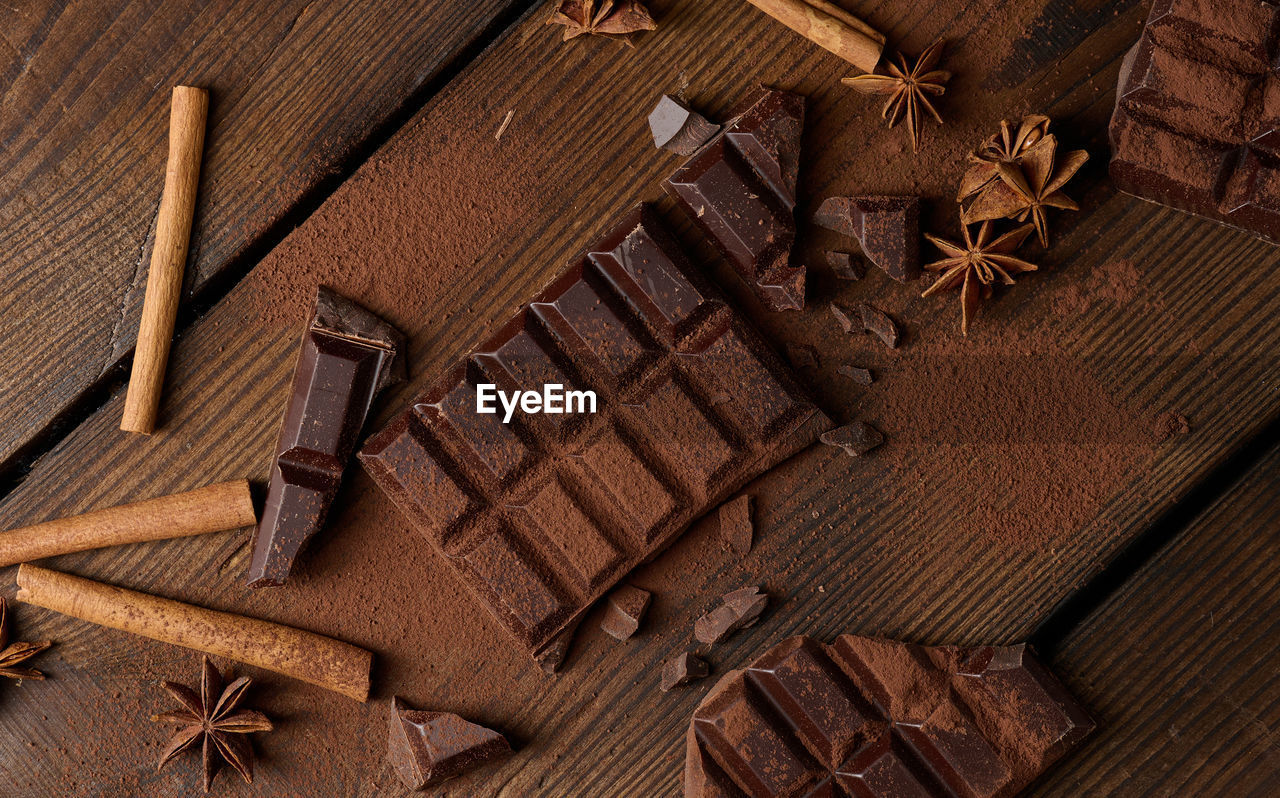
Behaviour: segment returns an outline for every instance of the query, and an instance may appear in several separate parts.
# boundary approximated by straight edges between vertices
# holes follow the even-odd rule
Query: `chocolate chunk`
[[[376,393],[391,383],[404,379],[403,335],[364,308],[322,286],[317,293],[315,308],[306,330],[283,422],[261,520],[256,530],[248,574],[250,587],[283,585],[302,549],[323,525]]]
[[[912,196],[875,196],[871,197],[831,197],[824,201],[814,217],[814,223],[858,240],[865,256],[894,279],[903,282],[918,278],[921,269],[920,247],[919,198]]]
[[[721,505],[718,512],[719,532],[721,538],[735,554],[743,556],[750,552],[753,544],[754,528],[752,517],[752,496],[745,494]]]
[[[871,385],[874,381],[874,376],[870,370],[862,367],[855,366],[851,364],[844,364],[838,367],[837,372],[849,378],[856,383],[863,385]]]
[[[630,585],[622,585],[607,596],[605,603],[605,614],[601,622],[601,629],[611,636],[622,641],[627,640],[636,633],[651,601],[651,593]]]
[[[688,652],[684,652],[679,655],[667,661],[663,666],[660,685],[663,692],[668,692],[674,688],[705,677],[709,674],[709,667],[706,662]]]
[[[785,349],[788,360],[793,367],[799,369],[809,369],[819,367],[820,363],[817,349],[813,345],[803,344],[786,344]]]
[[[865,270],[862,260],[850,253],[829,250],[826,254],[827,261],[835,276],[840,279],[854,281],[863,279],[865,275]]]
[[[841,448],[850,456],[858,457],[880,446],[884,439],[882,433],[870,425],[864,422],[854,422],[848,425],[823,433],[820,437],[822,443]]]
[[[632,568],[663,550],[697,519],[760,474],[805,447],[831,426],[765,341],[714,292],[652,211],[637,211],[556,280],[476,352],[436,379],[362,449],[360,459],[375,481],[414,522],[484,606],[535,658]],[[598,394],[597,413],[534,414],[518,412],[505,424],[500,415],[476,413],[477,384],[497,384],[503,391],[538,390],[551,383]],[[720,393],[732,401],[711,402]]]
[[[1275,31],[1280,27],[1280,5],[1256,0],[1219,0],[1211,3],[1188,0],[1162,0],[1154,4],[1144,32],[1122,65],[1115,109],[1109,129],[1112,152],[1110,174],[1117,188],[1136,196],[1234,226],[1280,244],[1280,103],[1280,60]]]
[[[738,630],[755,624],[768,603],[768,595],[760,592],[759,586],[749,586],[731,592],[722,596],[722,605],[695,620],[694,635],[699,642],[710,645],[718,644]]]
[[[711,689],[695,711],[686,739],[685,797],[836,795],[890,797],[968,796],[972,798],[1007,798],[1020,792],[1091,732],[1095,723],[1028,647],[929,648],[886,640],[845,635],[828,646],[800,636],[777,643],[744,669],[728,673]]]
[[[544,673],[551,675],[558,672],[567,658],[576,632],[581,622],[581,617],[576,617],[567,626],[559,631],[541,650],[534,655],[535,660]]]
[[[664,183],[664,187],[691,216],[770,310],[803,309],[805,269],[791,264],[791,252],[796,234],[794,214],[799,167],[800,137],[804,120],[804,97],[790,92],[767,90]]]
[[[509,755],[511,751],[508,741],[499,733],[465,720],[451,713],[413,710],[402,699],[394,697],[392,704],[388,758],[400,779],[409,790],[421,790],[453,778],[468,770]]]
[[[879,338],[891,349],[897,347],[900,336],[897,326],[893,319],[883,312],[866,303],[858,303],[850,309],[834,302],[829,306],[845,333],[870,332]]]
[[[710,139],[719,132],[720,126],[710,122],[669,95],[663,95],[654,109],[649,115],[648,120],[655,146],[683,156],[691,155]]]

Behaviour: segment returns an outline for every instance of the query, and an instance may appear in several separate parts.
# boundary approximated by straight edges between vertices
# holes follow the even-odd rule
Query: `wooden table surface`
[[[717,668],[733,667],[787,634],[880,633],[933,644],[1032,641],[1100,719],[1101,730],[1030,792],[1036,795],[1273,795],[1280,792],[1277,584],[1280,580],[1280,387],[1280,250],[1248,236],[1116,193],[1105,178],[1106,132],[1119,65],[1149,8],[1136,0],[933,0],[842,2],[911,53],[942,35],[951,41],[947,125],[925,144],[963,154],[1004,118],[1035,110],[1053,115],[1060,137],[1094,156],[1072,189],[1084,210],[1059,219],[1041,270],[984,312],[968,342],[958,339],[955,301],[920,301],[881,277],[840,285],[813,267],[813,303],[877,296],[909,331],[908,346],[892,354],[868,346],[854,354],[889,378],[865,392],[834,373],[835,360],[804,376],[826,410],[842,420],[900,416],[893,382],[943,394],[953,389],[939,360],[1001,349],[986,367],[993,397],[1012,368],[1071,374],[1145,418],[1173,412],[1191,419],[1192,433],[1161,440],[1096,425],[1088,402],[1060,409],[1081,437],[1037,437],[1037,419],[1022,419],[998,446],[922,428],[889,430],[888,452],[859,462],[818,446],[748,487],[757,498],[759,539],[752,553],[673,580],[660,557],[637,578],[670,585],[647,623],[653,631],[625,649],[584,632],[566,673],[550,681],[534,668],[486,661],[463,639],[437,681],[424,680],[411,628],[392,635],[313,607],[346,568],[386,568],[369,553],[343,548],[342,526],[370,515],[404,538],[399,552],[432,566],[434,556],[356,468],[298,586],[262,595],[243,588],[244,532],[53,558],[51,567],[180,599],[327,631],[376,651],[375,700],[407,686],[415,703],[461,712],[511,733],[521,746],[513,759],[450,785],[453,795],[670,795],[678,790],[684,726],[703,689],[656,693],[654,668],[681,647],[707,596],[758,578],[776,598],[764,622],[716,651]],[[709,116],[721,115],[763,81],[809,97],[802,206],[836,193],[920,193],[937,208],[949,202],[964,162],[940,170],[881,129],[877,106],[837,84],[849,68],[736,0],[655,0],[660,27],[628,49],[607,41],[560,42],[544,4],[512,0],[275,3],[10,0],[0,3],[0,407],[0,529],[239,477],[265,479],[302,324],[280,325],[248,310],[259,298],[294,294],[289,258],[364,259],[361,236],[430,243],[434,213],[462,193],[485,212],[467,252],[404,252],[443,277],[423,289],[431,312],[393,320],[409,335],[411,382],[380,402],[379,425],[445,364],[471,349],[631,204],[654,198],[674,159],[653,149],[643,118],[661,93],[683,91]],[[0,795],[65,795],[64,772],[79,772],[75,795],[188,795],[193,770],[153,774],[157,740],[120,755],[121,720],[103,714],[156,711],[135,676],[177,676],[191,656],[23,606],[16,609],[21,635],[59,641],[42,662],[51,680],[0,688]],[[161,181],[168,89],[178,82],[212,87],[210,129],[178,341],[172,353],[160,433],[144,441],[117,430]],[[288,752],[271,747],[252,789],[221,775],[219,795],[401,795],[383,760],[384,704],[305,730]],[[1024,545],[997,546],[971,526],[970,504],[995,501],[1005,479],[1020,493],[1062,496],[1071,510]],[[762,312],[721,263],[708,266],[749,315],[778,343],[829,345],[831,320],[817,309],[785,319]],[[391,189],[388,165],[407,163],[423,176],[420,210],[352,221],[346,204],[354,193]],[[461,144],[511,159],[504,181],[432,186]],[[510,676],[514,710],[482,704],[447,673],[491,667]],[[1026,486],[999,470],[1006,457],[1047,464],[1045,485]],[[1069,464],[1108,462],[1103,492],[1080,490]],[[492,633],[492,623],[465,601],[438,614]],[[975,468],[1002,482],[978,497],[963,487]],[[707,547],[711,531],[701,523],[676,548]],[[812,233],[805,256],[820,264],[822,235]],[[500,144],[493,135],[508,111],[515,111]]]

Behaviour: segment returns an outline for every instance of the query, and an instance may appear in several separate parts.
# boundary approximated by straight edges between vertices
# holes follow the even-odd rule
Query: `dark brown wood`
[[[0,282],[0,465],[6,462],[129,355],[136,340],[156,214],[164,178],[170,90],[179,83],[210,88],[209,124],[183,301],[217,278],[320,184],[361,150],[362,143],[480,36],[493,20],[526,5],[518,0],[367,0],[164,2],[141,0],[18,0],[0,7]]]
[[[410,241],[396,257],[439,278],[412,286],[430,311],[392,316],[410,337],[411,384],[381,403],[383,420],[442,366],[473,346],[635,200],[652,198],[677,161],[653,148],[643,119],[660,94],[683,87],[699,111],[718,117],[764,80],[811,97],[803,191],[809,205],[835,192],[921,192],[937,206],[936,230],[948,222],[965,152],[1007,117],[1029,110],[1052,113],[1065,140],[1090,147],[1096,162],[1072,189],[1086,209],[1055,224],[1055,246],[1038,272],[983,311],[968,344],[960,343],[955,302],[923,300],[881,275],[839,286],[815,268],[813,300],[877,298],[908,330],[899,354],[837,337],[829,314],[765,315],[723,264],[711,270],[777,341],[855,355],[878,376],[865,391],[836,375],[837,357],[809,379],[832,413],[877,422],[930,360],[987,352],[1000,329],[1021,343],[1017,350],[1090,375],[1130,407],[1185,414],[1195,431],[1160,443],[1128,427],[1112,437],[1001,442],[920,439],[907,424],[886,428],[887,446],[857,461],[825,446],[809,450],[750,487],[757,503],[755,549],[740,562],[717,543],[712,518],[633,579],[657,594],[644,631],[626,645],[608,639],[588,621],[566,672],[554,681],[504,646],[501,632],[362,474],[352,474],[327,530],[288,591],[247,593],[240,585],[247,554],[242,536],[222,536],[57,558],[54,568],[330,634],[376,651],[374,704],[353,711],[293,688],[292,721],[267,738],[254,795],[295,795],[300,788],[354,796],[396,794],[396,781],[382,761],[386,700],[395,691],[417,705],[457,712],[511,735],[519,750],[511,760],[444,788],[455,795],[660,795],[677,789],[688,716],[708,683],[659,695],[659,664],[688,644],[692,622],[714,596],[745,584],[763,583],[775,598],[761,623],[713,651],[712,666],[722,673],[786,634],[882,633],[930,643],[1008,642],[1023,638],[1142,529],[1280,412],[1280,401],[1264,367],[1280,343],[1280,251],[1238,233],[1114,194],[1102,180],[1106,129],[1119,62],[1146,10],[1136,4],[961,2],[918,4],[848,3],[853,11],[912,53],[944,33],[955,42],[946,129],[928,131],[924,146],[955,154],[955,163],[912,159],[900,132],[884,133],[877,106],[837,85],[847,66],[734,0],[655,3],[661,27],[630,50],[599,40],[569,44],[531,17],[467,71],[176,345],[171,361],[168,431],[142,450],[118,435],[119,395],[71,434],[0,507],[0,526],[10,526],[229,478],[266,476],[302,324],[264,323],[260,304],[288,294],[287,253],[357,259],[372,273],[383,267],[373,239]],[[116,743],[121,729],[156,703],[138,680],[171,676],[187,663],[181,655],[30,610],[18,617],[33,634],[58,640],[57,681],[23,685],[0,718],[0,766],[26,796],[55,788],[70,757],[87,785],[117,780],[154,795],[179,794],[188,781],[150,773],[155,749]],[[1018,545],[994,543],[969,525],[970,496],[961,471],[1002,448],[1021,447],[1023,455],[1092,462],[1103,451],[1124,462],[1068,529]],[[462,191],[483,175],[463,175],[409,212],[353,219],[346,194],[384,183],[394,198],[390,164],[415,163],[422,178],[457,174],[458,152],[507,156],[503,183]],[[438,253],[431,222],[461,201],[477,203],[472,244]],[[1008,13],[1046,33],[1038,52],[990,21]],[[342,534],[359,522],[386,530],[372,548],[351,546]],[[505,688],[502,702],[485,701],[475,688],[476,671]],[[1134,285],[1109,291],[1108,268],[1127,262]],[[418,598],[423,606],[413,621],[378,613]],[[1007,86],[987,77],[991,53],[1003,54]],[[497,150],[492,135],[511,108],[515,114]],[[1064,475],[1041,489],[1071,493],[1073,477]],[[808,262],[818,264],[826,242],[815,235]],[[939,378],[926,386],[943,398],[953,386]]]
[[[1138,795],[1270,796],[1280,784],[1280,760],[1275,751],[1274,729],[1280,716],[1280,682],[1276,678],[1280,640],[1280,448],[1269,455],[1198,518],[1058,646],[1052,659],[1084,701],[1093,707],[1101,726],[1070,763],[1044,782],[1037,796]]]

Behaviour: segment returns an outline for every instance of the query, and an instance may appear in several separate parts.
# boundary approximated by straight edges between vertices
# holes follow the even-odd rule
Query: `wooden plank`
[[[376,650],[375,705],[348,708],[279,681],[266,709],[297,716],[259,744],[267,757],[254,794],[287,795],[300,786],[370,796],[395,789],[381,758],[385,702],[394,692],[422,706],[457,711],[511,733],[520,750],[510,761],[449,786],[448,795],[668,795],[679,781],[684,726],[707,683],[665,695],[655,693],[659,663],[688,645],[692,622],[720,591],[761,581],[775,598],[763,622],[711,654],[721,673],[786,634],[884,633],[926,642],[1002,642],[1022,638],[1164,509],[1280,412],[1280,397],[1259,363],[1273,363],[1280,301],[1280,253],[1240,234],[1114,194],[1102,178],[1103,136],[1121,56],[1134,38],[1144,10],[1124,2],[1014,86],[987,91],[981,81],[992,54],[1016,55],[1011,31],[1064,6],[944,0],[928,5],[857,3],[849,6],[914,52],[944,32],[960,43],[948,64],[959,76],[946,127],[927,141],[955,159],[911,161],[900,136],[883,133],[878,108],[836,85],[846,67],[733,1],[655,3],[662,25],[633,51],[595,40],[567,46],[531,18],[476,63],[279,247],[179,343],[174,356],[170,427],[142,447],[115,431],[119,395],[66,439],[0,507],[1,527],[233,477],[265,477],[307,302],[316,280],[359,297],[409,333],[412,383],[380,404],[383,421],[440,368],[481,340],[626,207],[656,192],[675,160],[652,149],[643,119],[660,92],[682,88],[709,115],[721,114],[763,80],[810,96],[804,191],[808,205],[831,193],[918,191],[935,202],[943,230],[966,152],[1004,116],[1035,109],[1054,113],[1065,140],[1090,146],[1096,164],[1073,190],[1086,210],[1055,225],[1056,245],[1035,274],[986,309],[969,341],[959,339],[956,301],[924,301],[880,275],[845,285],[814,269],[813,310],[797,316],[765,316],[722,264],[708,266],[778,342],[815,344],[826,362],[808,378],[829,411],[875,421],[891,436],[887,447],[858,462],[827,449],[811,449],[751,486],[759,507],[757,548],[742,561],[729,556],[703,522],[633,580],[658,594],[645,634],[625,647],[603,638],[589,619],[567,672],[553,682],[528,663],[362,474],[352,473],[327,531],[289,588],[263,594],[239,587],[247,554],[239,535],[58,558],[56,567],[173,597],[297,624]],[[155,790],[176,790],[181,778],[149,775],[150,748],[121,746],[112,737],[156,702],[138,683],[189,669],[191,657],[30,610],[19,621],[57,641],[59,681],[24,686],[0,721],[0,763],[13,762],[31,793],[54,784],[70,749],[87,783],[121,776]],[[903,321],[909,340],[896,354],[859,340],[837,340],[823,301],[872,299]],[[1167,410],[1192,418],[1193,434],[1156,442],[1152,417]],[[864,392],[833,373],[845,356],[874,368],[881,379]],[[1004,410],[1004,429],[949,396],[972,390]],[[110,713],[70,740],[65,719],[81,705]],[[989,521],[1037,528],[1000,539],[982,527]],[[815,264],[830,241],[814,234],[805,255]],[[511,109],[516,112],[500,142],[493,135]],[[117,769],[92,757],[108,751]]]
[[[494,21],[508,20],[529,3],[512,0],[381,2],[219,0],[177,3],[152,0],[17,0],[0,8],[0,281],[0,341],[0,464],[7,463],[91,388],[114,373],[136,340],[155,214],[163,182],[170,88],[182,82],[210,88],[212,103],[195,226],[183,300],[245,268],[237,262],[282,233],[292,210],[324,194],[333,175],[460,55],[468,52]]]
[[[1280,455],[1276,448],[1197,519],[1102,606],[1055,647],[1053,661],[1098,716],[1101,727],[1067,766],[1045,782],[1036,796],[1224,795],[1261,797],[1275,794],[1280,777],[1274,730],[1280,721],[1280,682],[1275,677],[1280,648]]]

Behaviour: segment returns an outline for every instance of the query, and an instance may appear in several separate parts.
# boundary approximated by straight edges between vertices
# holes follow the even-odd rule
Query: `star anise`
[[[23,679],[44,680],[44,674],[34,668],[16,667],[52,646],[51,641],[33,642],[9,642],[10,631],[8,621],[7,601],[0,597],[0,675],[12,679]]]
[[[943,259],[924,266],[926,270],[942,273],[924,293],[922,297],[961,287],[962,332],[966,335],[981,298],[988,298],[992,292],[992,285],[998,280],[1007,286],[1014,283],[1013,275],[1037,270],[1037,266],[1013,255],[1025,241],[1033,229],[1032,224],[1025,225],[992,240],[994,226],[987,220],[980,228],[976,239],[972,238],[968,225],[962,225],[964,238],[963,246],[929,235],[925,236],[946,255]]]
[[[1078,171],[1089,158],[1087,151],[1079,150],[1068,153],[1061,164],[1056,163],[1056,140],[1049,136],[1023,153],[1020,163],[1001,162],[996,164],[1000,180],[993,183],[977,197],[971,205],[962,212],[962,222],[968,224],[997,219],[1015,219],[1020,222],[1032,219],[1041,244],[1048,248],[1047,207],[1078,211],[1079,206],[1062,192],[1062,188]]]
[[[629,43],[629,35],[635,32],[656,29],[656,23],[641,0],[559,0],[556,9],[546,24],[559,24],[565,26],[563,40],[567,41],[581,35],[588,34],[621,39]]]
[[[1050,123],[1049,117],[1042,115],[1029,115],[1023,118],[1015,132],[1010,120],[1001,120],[1001,131],[990,138],[979,148],[968,156],[971,165],[962,180],[957,200],[961,202],[977,194],[999,178],[998,163],[1020,164],[1029,149],[1050,137],[1048,130]]]
[[[238,708],[252,680],[247,677],[240,677],[224,687],[222,676],[206,655],[204,659],[199,692],[187,686],[164,680],[162,685],[184,708],[153,716],[152,721],[174,724],[179,727],[161,757],[157,768],[162,768],[179,754],[201,743],[204,769],[204,791],[209,792],[214,778],[224,761],[229,764],[250,784],[253,778],[253,750],[246,734],[271,731],[273,727],[269,719],[259,711]]]
[[[939,40],[927,48],[913,66],[909,66],[906,57],[900,53],[896,54],[898,63],[888,62],[888,75],[871,73],[842,79],[842,82],[865,94],[890,95],[881,116],[888,119],[890,129],[905,117],[914,152],[919,152],[923,112],[927,111],[939,125],[944,122],[929,99],[929,95],[938,96],[943,95],[952,73],[937,69],[945,43]]]

